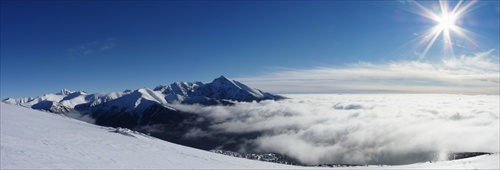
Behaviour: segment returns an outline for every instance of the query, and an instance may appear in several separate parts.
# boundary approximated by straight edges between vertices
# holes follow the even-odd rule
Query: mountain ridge
[[[237,81],[221,76],[208,83],[196,82],[175,82],[165,86],[161,85],[153,89],[146,88],[142,88],[134,90],[126,90],[122,92],[100,93],[89,94],[84,91],[72,91],[67,89],[63,89],[57,93],[51,93],[36,97],[10,98],[4,99],[3,102],[22,106],[38,110],[43,110],[55,113],[62,113],[77,112],[83,116],[89,115],[102,125],[115,126],[120,126],[130,128],[140,125],[144,125],[151,124],[151,121],[158,121],[158,116],[165,118],[164,114],[171,114],[165,117],[170,117],[173,115],[180,114],[180,111],[171,106],[171,104],[189,104],[212,105],[231,105],[237,102],[247,102],[267,100],[278,100],[285,99],[285,97],[273,94],[249,87]],[[144,120],[145,115],[151,119],[149,122]],[[112,121],[121,121],[129,123],[117,123]],[[178,115],[177,117],[184,117],[184,115]],[[161,120],[165,121],[171,122],[167,120]]]

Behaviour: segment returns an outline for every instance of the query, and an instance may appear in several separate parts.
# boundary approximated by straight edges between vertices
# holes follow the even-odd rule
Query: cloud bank
[[[500,98],[496,95],[468,95],[448,94],[444,95],[430,94],[391,94],[303,95],[285,95],[292,98],[281,101],[263,101],[259,103],[239,103],[233,106],[214,106],[180,105],[174,107],[185,111],[197,113],[213,122],[206,131],[194,129],[183,137],[204,137],[216,134],[234,134],[259,133],[258,137],[239,143],[239,152],[271,152],[285,154],[307,164],[339,163],[344,164],[402,164],[425,160],[431,157],[437,159],[448,153],[457,152],[499,152],[500,110]]]
[[[494,57],[490,54],[495,50],[491,50],[486,52],[477,54],[473,56],[466,56],[442,58],[439,62],[435,63],[420,61],[404,61],[381,64],[376,64],[364,62],[353,64],[343,68],[324,67],[320,67],[309,69],[293,70],[293,69],[274,72],[252,77],[235,78],[250,86],[275,92],[282,93],[299,92],[314,93],[337,92],[335,93],[350,92],[372,92],[437,93],[480,94],[499,94],[500,78],[500,68],[498,56]]]

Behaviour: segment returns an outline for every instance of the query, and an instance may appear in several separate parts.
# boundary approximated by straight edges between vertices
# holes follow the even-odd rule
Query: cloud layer
[[[333,163],[364,164],[398,164],[411,163],[429,155],[438,158],[434,153],[444,154],[454,152],[499,152],[500,141],[498,137],[500,129],[499,120],[500,100],[497,95],[466,95],[400,94],[374,94],[370,95],[354,94],[347,95],[286,95],[292,99],[280,101],[263,101],[259,103],[239,103],[234,106],[213,106],[179,105],[175,107],[185,111],[197,113],[213,121],[206,132],[195,128],[184,137],[203,137],[215,134],[242,134],[255,132],[263,135],[239,144],[240,151],[249,152],[273,152],[289,155],[304,163],[310,164]]]
[[[438,62],[434,63],[421,61],[405,61],[382,64],[375,64],[363,62],[353,64],[343,68],[319,67],[311,69],[293,70],[285,70],[252,77],[236,78],[240,81],[253,87],[281,93],[294,92],[394,92],[419,93],[448,93],[471,94],[499,94],[500,76],[500,67],[498,58],[491,55],[494,49],[486,52],[477,54],[473,56],[466,56],[443,58]]]

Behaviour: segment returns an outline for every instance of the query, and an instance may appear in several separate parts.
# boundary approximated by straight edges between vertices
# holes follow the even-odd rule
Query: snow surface
[[[120,169],[127,168],[136,168],[140,169],[153,168],[167,169],[192,168],[277,168],[283,169],[295,168],[292,166],[242,159],[230,157],[166,142],[155,138],[126,130],[116,133],[114,128],[101,127],[55,114],[38,111],[2,103],[1,108],[1,169],[11,169],[68,168],[73,169],[96,168],[103,169],[116,168]]]
[[[171,143],[125,129],[117,130],[113,128],[103,127],[90,124],[59,115],[30,109],[1,102],[1,130],[0,169],[38,169],[42,168],[59,169],[86,169],[90,168],[107,169],[185,169],[189,168],[202,169],[247,169],[251,168],[264,169],[293,169],[312,168],[269,163],[231,157],[191,148]],[[499,169],[499,154],[494,154],[459,160],[430,163],[422,163],[398,166],[341,167],[343,169],[435,169],[439,168],[454,169]]]

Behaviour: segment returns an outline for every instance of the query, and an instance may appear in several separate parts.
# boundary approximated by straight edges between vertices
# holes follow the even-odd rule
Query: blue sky
[[[438,35],[434,43],[426,50],[433,36],[429,32],[439,23],[425,16],[425,9],[438,13],[442,11],[438,1],[311,1],[276,1],[270,2],[234,1],[145,1],[66,2],[60,1],[1,1],[1,98],[31,96],[57,92],[61,88],[84,90],[91,93],[120,91],[144,87],[153,88],[158,85],[181,81],[200,81],[207,82],[221,75],[238,80],[266,91],[285,93],[389,92],[464,93],[498,94],[499,74],[498,66],[499,48],[499,1],[462,2],[457,1],[445,2],[451,6],[467,7],[454,24],[467,32],[451,35],[452,53],[445,46],[447,41],[443,35]]]

